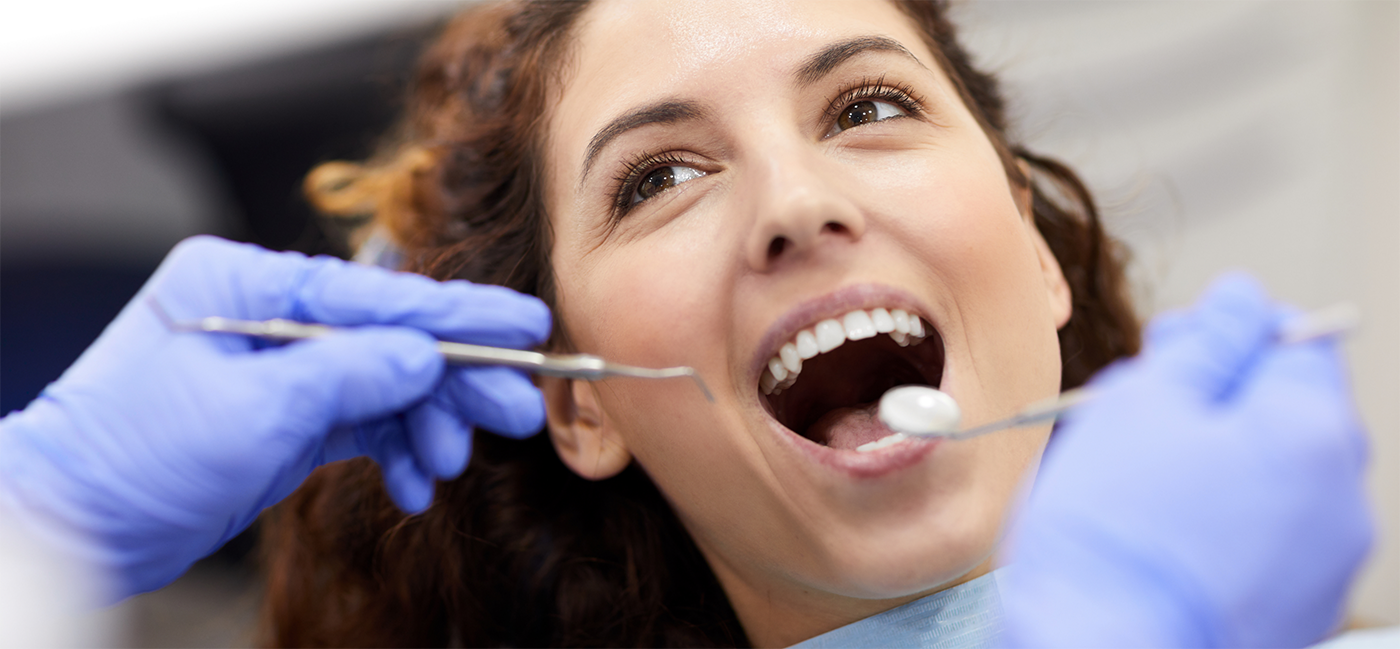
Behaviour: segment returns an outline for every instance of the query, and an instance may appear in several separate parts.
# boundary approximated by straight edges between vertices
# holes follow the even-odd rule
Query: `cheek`
[[[1006,300],[997,300],[1025,307],[1027,292],[1041,283],[1038,260],[1022,217],[1015,204],[1002,167],[994,155],[963,154],[934,146],[931,153],[912,154],[895,164],[880,166],[865,179],[898,241],[920,262],[949,295],[956,296],[961,309],[994,297],[985,291],[992,288]]]
[[[1045,279],[1030,231],[1014,200],[1003,169],[994,153],[963,153],[935,147],[926,155],[909,157],[897,182],[892,174],[872,174],[870,179],[893,230],[892,235],[921,266],[950,313],[950,322],[939,323],[945,335],[952,335],[950,354],[962,353],[962,363],[950,362],[949,373],[962,380],[965,393],[957,396],[966,408],[1000,412],[1053,394],[1059,383],[1060,364],[1057,327],[1048,303]]]
[[[713,307],[719,299],[719,279],[724,275],[714,248],[705,249],[699,242],[714,240],[695,233],[667,232],[648,237],[645,243],[595,252],[600,260],[581,273],[575,272],[566,297],[570,298],[569,322],[581,325],[571,331],[582,351],[602,355],[610,360],[646,366],[696,365],[701,361],[688,355],[696,348],[713,348],[716,323],[705,320],[721,310]]]
[[[898,155],[878,155],[855,161],[851,168],[858,174],[858,186],[882,219],[887,219],[903,238],[907,236],[916,257],[938,256],[935,262],[945,269],[956,270],[980,259],[988,260],[1025,252],[1023,226],[999,158],[986,140],[960,131],[954,134],[924,134],[904,144],[906,150]]]
[[[596,354],[612,361],[646,367],[694,366],[719,401],[718,407],[705,401],[693,383],[686,380],[611,379],[597,383],[605,412],[639,461],[652,470],[666,461],[664,456],[702,438],[686,431],[721,427],[727,391],[724,350],[730,310],[725,284],[731,279],[729,255],[721,253],[731,244],[720,237],[713,218],[680,219],[650,232],[643,241],[601,247],[584,256],[558,260],[562,315],[579,352]]]
[[[727,235],[722,220],[702,209],[694,217],[677,220],[649,232],[644,241],[607,248],[559,267],[564,316],[579,350],[621,362],[651,367],[686,365],[697,368],[717,400],[713,405],[705,401],[691,381],[614,379],[596,383],[608,424],[618,432],[639,465],[644,468],[685,520],[733,520],[739,500],[750,508],[773,488],[750,465],[755,454],[742,407],[735,401],[727,352],[733,325],[733,288],[738,237]]]

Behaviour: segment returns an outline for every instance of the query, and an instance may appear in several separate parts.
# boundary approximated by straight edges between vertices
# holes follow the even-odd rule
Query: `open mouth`
[[[779,423],[801,436],[822,445],[840,449],[853,449],[892,433],[878,421],[876,409],[881,395],[893,386],[906,385],[941,386],[945,357],[943,342],[936,330],[918,316],[899,309],[853,310],[840,318],[824,320],[796,334],[769,362],[759,381],[760,400]]]

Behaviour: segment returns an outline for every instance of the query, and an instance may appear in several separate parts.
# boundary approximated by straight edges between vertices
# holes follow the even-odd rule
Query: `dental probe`
[[[955,400],[948,394],[928,386],[907,385],[893,388],[883,395],[879,404],[879,419],[896,434],[857,447],[858,452],[868,452],[889,446],[911,437],[939,437],[956,440],[967,439],[1006,429],[1021,427],[1052,420],[1065,411],[1093,399],[1096,393],[1088,388],[1079,388],[1066,391],[1055,397],[1032,404],[1011,417],[967,429],[957,430],[961,419],[961,412]],[[1278,343],[1288,345],[1345,333],[1355,328],[1360,320],[1359,310],[1352,303],[1340,303],[1297,316],[1282,324],[1277,336]]]
[[[714,403],[714,398],[695,368],[684,366],[654,369],[609,362],[599,357],[586,354],[549,354],[523,350],[443,341],[438,341],[438,351],[450,365],[496,365],[517,368],[534,374],[592,381],[615,377],[627,377],[652,379],[691,378],[709,402]],[[236,334],[280,342],[311,339],[335,332],[340,328],[325,325],[304,323],[280,318],[258,321],[232,319],[214,316],[195,320],[175,321],[153,297],[147,301],[160,320],[172,331],[192,331]]]

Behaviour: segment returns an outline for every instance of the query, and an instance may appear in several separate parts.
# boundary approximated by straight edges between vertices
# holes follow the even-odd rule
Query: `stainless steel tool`
[[[436,345],[446,362],[457,365],[495,365],[517,368],[535,374],[592,381],[615,377],[655,379],[690,378],[708,401],[715,402],[712,394],[694,368],[684,366],[654,369],[609,362],[597,356],[585,354],[552,354],[498,347],[441,341]],[[235,334],[275,341],[293,341],[319,337],[335,332],[338,328],[326,325],[305,323],[283,319],[254,321],[215,317],[209,317],[193,320],[176,320],[153,298],[148,300],[152,309],[165,325],[173,331],[188,331]]]
[[[858,450],[872,451],[897,442],[896,436],[909,437],[937,437],[958,440],[968,439],[1007,429],[1022,427],[1054,420],[1063,412],[1093,399],[1098,394],[1089,388],[1079,388],[1066,391],[1055,397],[1029,405],[1012,416],[978,426],[957,429],[955,424],[949,429],[934,427],[927,429],[907,429],[895,428],[897,434],[861,446]],[[1296,344],[1349,332],[1359,324],[1360,318],[1359,310],[1352,303],[1339,303],[1328,307],[1300,314],[1284,322],[1279,329],[1277,339],[1280,344]],[[944,412],[930,412],[926,421],[942,421],[950,419]],[[956,404],[948,399],[944,401],[929,401],[934,405],[956,411]],[[881,419],[889,425],[890,419],[881,414]],[[926,390],[937,392],[933,387]],[[955,405],[947,406],[945,401]]]

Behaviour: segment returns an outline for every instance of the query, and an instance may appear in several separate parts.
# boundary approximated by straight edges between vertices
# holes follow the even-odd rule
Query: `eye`
[[[706,173],[688,166],[670,165],[656,168],[644,175],[637,184],[631,200],[632,205],[645,201],[664,191],[682,183],[704,176]]]
[[[892,103],[878,100],[862,100],[850,104],[840,111],[826,137],[830,137],[851,128],[892,118],[908,116],[909,111]]]

